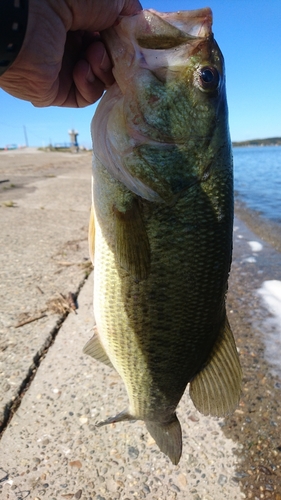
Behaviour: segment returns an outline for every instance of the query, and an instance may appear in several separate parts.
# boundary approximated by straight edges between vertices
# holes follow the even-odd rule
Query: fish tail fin
[[[136,420],[136,417],[132,416],[129,412],[128,410],[125,410],[113,417],[109,417],[109,418],[96,424],[96,427],[102,427],[102,426],[127,420]]]
[[[145,421],[146,426],[148,431],[151,435],[162,452],[168,456],[173,464],[177,465],[181,457],[182,451],[182,433],[180,423],[175,413],[174,417],[171,422],[167,424],[163,424],[158,422],[149,421]]]
[[[190,384],[190,396],[195,406],[202,414],[222,417],[232,413],[238,405],[241,393],[242,373],[234,338],[229,324],[226,317],[225,323],[211,353],[206,365],[194,378]]]

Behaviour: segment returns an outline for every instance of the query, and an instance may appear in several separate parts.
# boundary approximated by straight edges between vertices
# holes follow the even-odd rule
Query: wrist
[[[24,40],[27,27],[28,17],[28,0],[23,0],[20,2],[15,2],[12,0],[1,0],[0,7],[0,76],[7,70],[17,57],[21,49]]]
[[[24,39],[22,46],[17,56],[13,62],[4,73],[0,77],[0,87],[7,92],[16,97],[30,101],[37,106],[50,105],[57,90],[58,83],[57,78],[61,69],[66,38],[66,33],[72,21],[72,16],[70,11],[67,7],[64,0],[29,0],[28,21]]]
[[[27,68],[32,60],[33,51],[29,48],[34,46],[34,42],[38,37],[38,26],[45,31],[46,27],[50,26],[54,29],[56,24],[59,31],[64,26],[66,32],[72,24],[72,14],[65,1],[65,0],[0,0],[0,77],[2,77],[15,61],[20,62],[21,58],[18,56],[27,50],[30,56],[28,60],[24,60]],[[40,53],[40,45],[35,48],[36,52]],[[51,34],[53,29],[49,29]]]

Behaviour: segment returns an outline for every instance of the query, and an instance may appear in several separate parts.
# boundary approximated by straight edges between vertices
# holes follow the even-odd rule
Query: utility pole
[[[25,140],[25,144],[27,148],[29,146],[28,141],[26,129],[25,125],[23,125]]]

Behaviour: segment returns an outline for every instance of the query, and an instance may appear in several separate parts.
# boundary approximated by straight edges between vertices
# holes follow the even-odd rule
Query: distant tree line
[[[233,147],[250,146],[281,146],[281,137],[273,137],[275,138],[258,139],[254,139],[245,141],[235,142],[232,143]]]

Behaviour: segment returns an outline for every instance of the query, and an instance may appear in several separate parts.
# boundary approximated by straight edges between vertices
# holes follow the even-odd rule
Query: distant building
[[[70,139],[70,145],[71,149],[77,152],[79,151],[79,146],[77,138],[79,134],[78,132],[73,129],[71,130],[68,131],[68,132]]]

